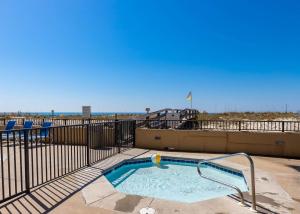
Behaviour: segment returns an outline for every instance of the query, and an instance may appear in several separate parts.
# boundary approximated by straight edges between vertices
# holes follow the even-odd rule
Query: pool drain
[[[148,207],[144,208],[143,207],[140,211],[140,214],[154,214],[155,212],[156,211],[152,208]]]

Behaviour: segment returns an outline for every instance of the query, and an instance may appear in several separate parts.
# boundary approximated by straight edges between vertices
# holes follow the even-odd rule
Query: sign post
[[[90,118],[91,116],[91,106],[82,106],[82,114],[83,118]]]

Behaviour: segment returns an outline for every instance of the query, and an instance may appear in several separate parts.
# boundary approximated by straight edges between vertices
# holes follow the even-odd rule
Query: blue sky
[[[0,72],[1,76],[0,93],[0,111],[56,111],[81,111],[81,105],[91,105],[93,111],[144,111],[145,107],[156,109],[167,107],[181,108],[189,105],[185,98],[188,92],[192,90],[194,107],[211,112],[228,111],[283,111],[286,103],[291,111],[300,111],[300,59],[300,1],[252,0],[221,1],[215,0],[195,1],[159,0],[136,0],[66,1],[62,0],[42,1],[10,1],[1,0],[0,5]]]

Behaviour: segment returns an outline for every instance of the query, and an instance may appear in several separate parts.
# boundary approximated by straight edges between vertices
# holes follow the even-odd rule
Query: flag
[[[192,101],[192,92],[190,91],[187,96],[186,99],[188,101]]]

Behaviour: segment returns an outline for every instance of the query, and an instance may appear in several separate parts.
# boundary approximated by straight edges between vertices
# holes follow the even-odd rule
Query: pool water
[[[177,161],[169,161],[163,160],[159,166],[156,165],[149,161],[145,161],[136,163],[124,164],[120,167],[105,174],[106,177],[116,189],[120,192],[128,194],[144,196],[189,203],[205,200],[237,193],[232,189],[227,187],[200,177],[197,172],[197,165],[196,163]],[[248,187],[242,174],[210,165],[201,165],[201,171],[204,175],[229,183],[238,187],[243,191],[248,191]]]

